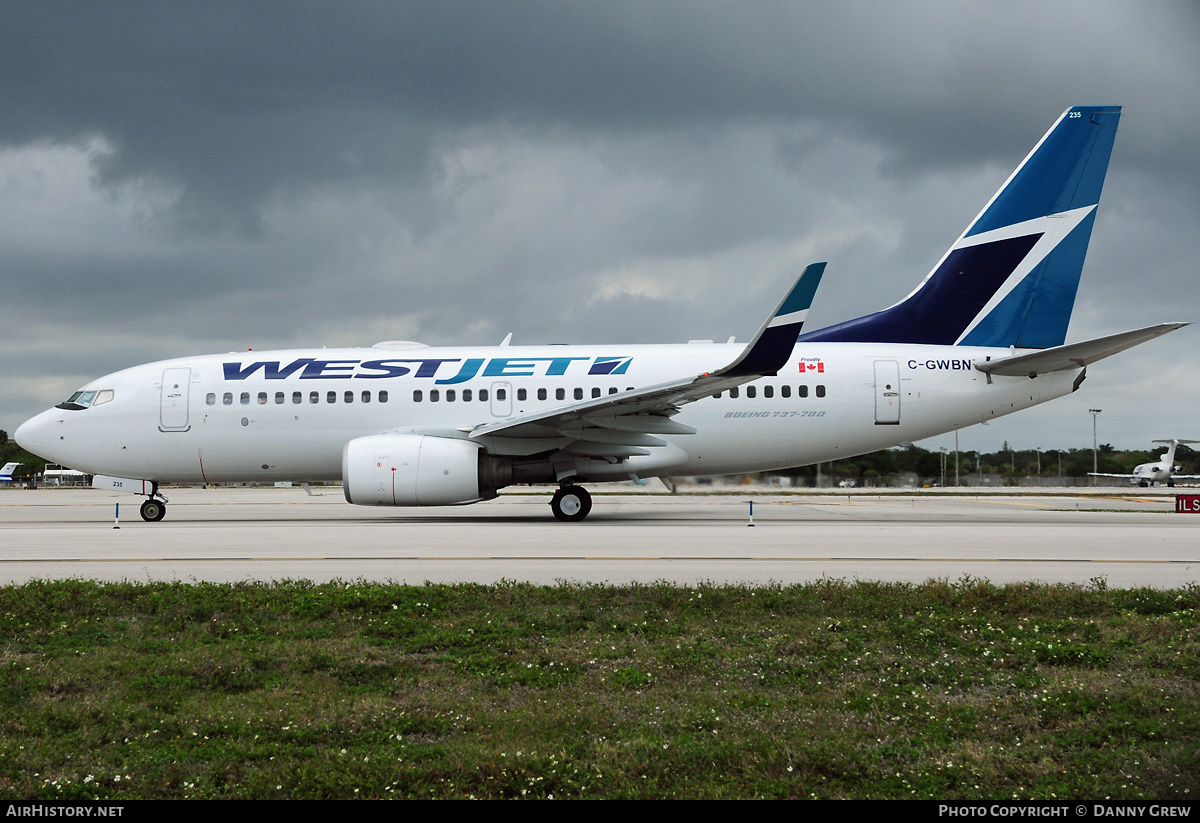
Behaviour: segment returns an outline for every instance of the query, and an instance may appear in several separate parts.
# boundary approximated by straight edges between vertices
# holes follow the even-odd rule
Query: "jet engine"
[[[412,434],[382,434],[350,440],[344,448],[342,466],[345,498],[352,504],[386,506],[432,506],[465,504],[495,497],[499,488],[511,482],[511,465],[508,461],[491,456],[477,443],[467,440]]]

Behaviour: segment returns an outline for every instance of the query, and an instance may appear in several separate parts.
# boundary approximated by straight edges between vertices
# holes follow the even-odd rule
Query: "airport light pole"
[[[1092,408],[1088,410],[1093,417],[1093,486],[1097,485],[1096,473],[1098,472],[1097,429],[1097,416],[1103,410]]]

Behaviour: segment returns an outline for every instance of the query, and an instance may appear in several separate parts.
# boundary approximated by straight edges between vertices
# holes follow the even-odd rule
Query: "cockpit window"
[[[69,410],[80,410],[110,402],[114,397],[114,390],[82,390],[76,392],[65,402],[58,404],[57,408]]]

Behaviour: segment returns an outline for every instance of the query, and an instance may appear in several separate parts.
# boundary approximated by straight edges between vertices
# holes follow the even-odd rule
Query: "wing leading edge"
[[[651,454],[647,449],[667,444],[653,435],[693,434],[696,430],[670,419],[681,406],[764,376],[775,374],[787,363],[826,267],[824,261],[807,267],[740,355],[731,363],[715,371],[567,405],[505,421],[480,425],[470,431],[469,439],[494,442],[493,438],[546,439],[548,445],[556,440],[561,451],[612,459]]]

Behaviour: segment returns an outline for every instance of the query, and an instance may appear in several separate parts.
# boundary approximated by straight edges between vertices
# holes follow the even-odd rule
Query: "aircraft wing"
[[[1096,472],[1088,472],[1088,476],[1103,477],[1126,479],[1136,479],[1138,476],[1131,474],[1100,473]]]
[[[573,452],[601,457],[620,457],[649,454],[643,447],[666,445],[653,434],[692,434],[694,429],[669,419],[684,405],[764,376],[776,374],[788,361],[826,266],[823,262],[809,265],[739,356],[721,369],[660,384],[575,403],[512,419],[477,426],[468,434],[471,439],[497,437],[527,439],[565,439],[575,442]]]
[[[1187,325],[1189,323],[1176,322],[1160,324],[1078,343],[1063,345],[1034,352],[974,364],[975,368],[985,373],[1006,376],[1022,376],[1035,377],[1039,374],[1080,368]]]

